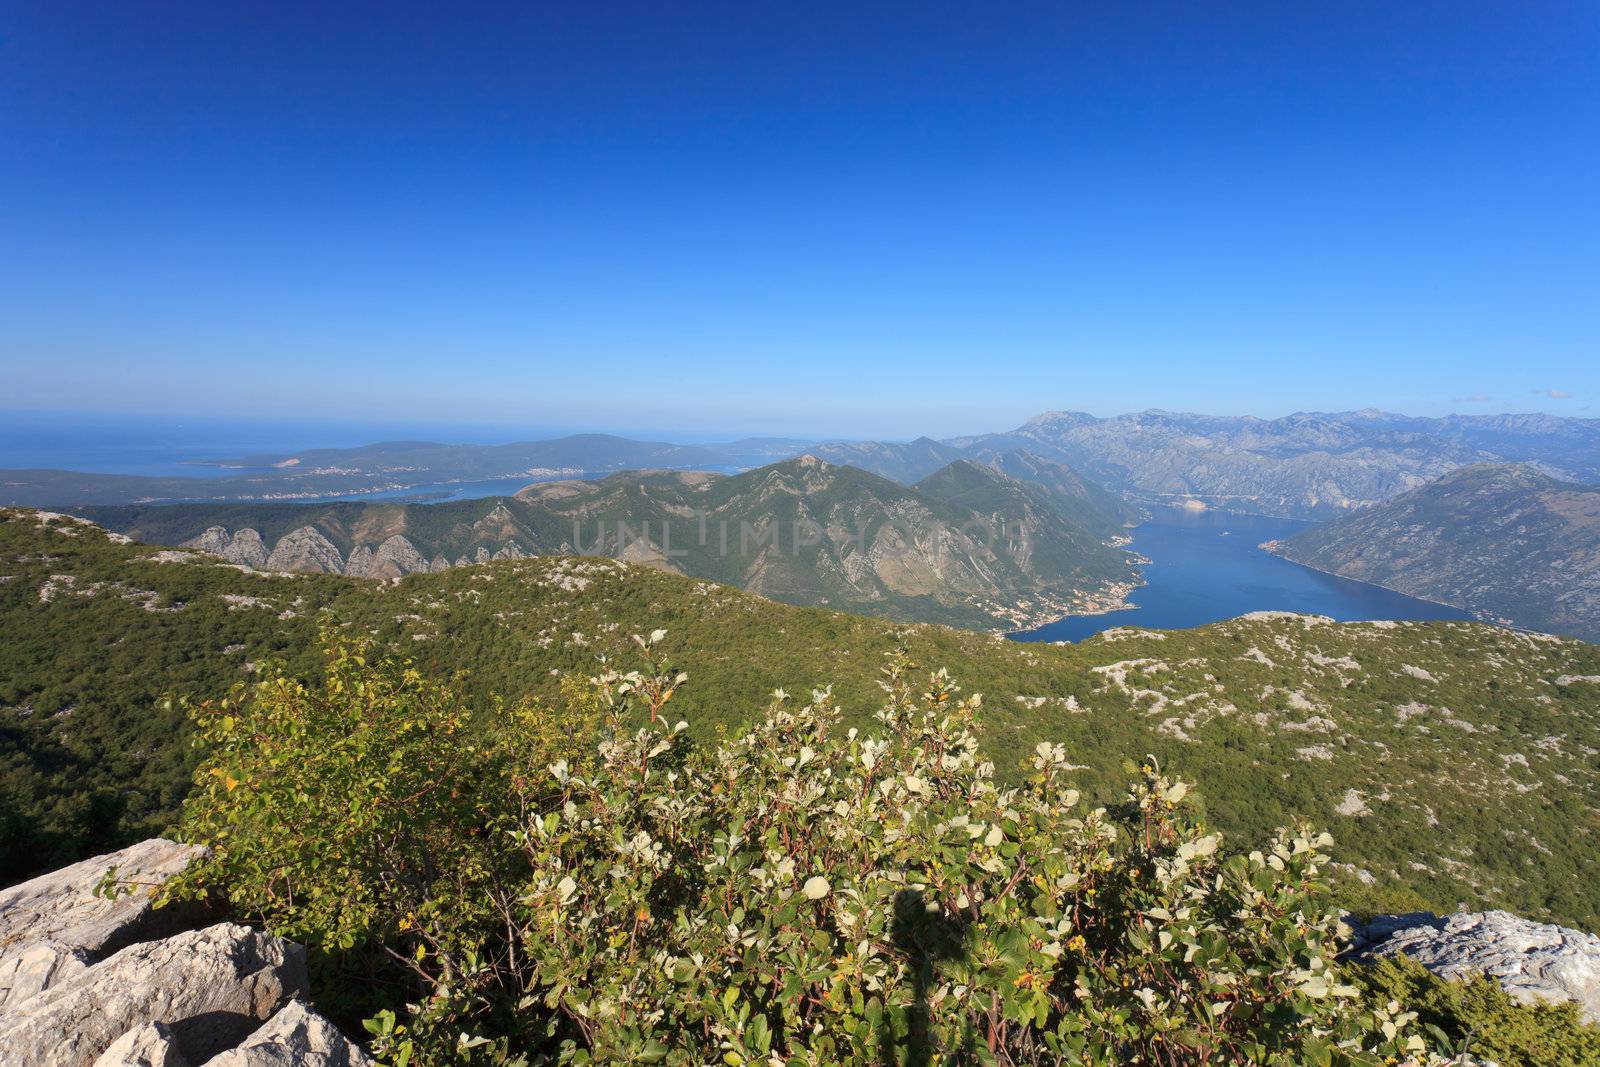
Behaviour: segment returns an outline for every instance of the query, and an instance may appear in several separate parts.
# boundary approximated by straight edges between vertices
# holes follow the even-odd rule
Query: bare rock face
[[[351,577],[369,577],[373,558],[373,550],[366,546],[356,546],[352,550],[348,559],[345,563],[344,573]]]
[[[9,1067],[89,1067],[126,1032],[158,1021],[167,1024],[184,1059],[199,1064],[234,1046],[293,997],[307,993],[305,951],[300,946],[235,924],[223,923],[158,941],[135,944],[7,1010],[0,1018],[0,1049],[5,1049]]]
[[[215,525],[208,528],[201,534],[182,543],[181,547],[190,548],[217,555],[223,555],[233,539],[225,527]]]
[[[269,554],[259,532],[251,528],[243,528],[234,533],[231,541],[222,554],[230,562],[255,569],[265,568]]]
[[[153,886],[182,871],[202,850],[163,839],[150,839],[115,853],[88,859],[0,892],[0,1012],[86,971],[96,961],[133,942],[175,931],[188,916],[179,909],[153,910],[148,889],[112,899],[95,896],[94,889],[110,867],[117,867],[119,879]]]
[[[156,1022],[143,1025],[128,1032],[114,1042],[95,1062],[94,1067],[190,1067],[189,1061],[185,1059],[170,1028],[162,1023]]]
[[[1513,998],[1523,1002],[1570,1000],[1577,1003],[1586,1021],[1600,1024],[1600,937],[1559,926],[1528,921],[1500,910],[1439,917],[1427,912],[1381,917],[1354,930],[1353,958],[1364,959],[1404,954],[1446,979],[1463,979],[1480,972],[1498,982]]]
[[[430,565],[413,543],[403,536],[397,534],[385,539],[374,552],[367,576],[386,578],[429,571]]]
[[[314,573],[345,573],[344,560],[339,551],[328,539],[313,527],[303,525],[280,538],[265,563],[265,569]]]
[[[374,1061],[327,1020],[298,1001],[291,1001],[242,1044],[207,1061],[207,1067],[369,1067]]]
[[[519,559],[528,558],[528,554],[521,547],[515,539],[510,539],[499,549],[495,552],[492,558],[496,560]]]
[[[256,569],[265,568],[268,554],[259,532],[248,527],[232,534],[223,526],[211,526],[198,536],[183,543],[182,547],[191,548],[219,556],[235,564]]]

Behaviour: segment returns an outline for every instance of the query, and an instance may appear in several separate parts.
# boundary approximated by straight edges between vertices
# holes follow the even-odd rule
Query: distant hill
[[[626,472],[598,479],[534,483],[515,496],[433,504],[199,505],[78,509],[82,515],[142,540],[200,549],[252,568],[386,578],[478,562],[557,553],[603,555],[733,584],[787,603],[840,607],[910,621],[935,621],[984,629],[1029,627],[1074,612],[1113,606],[1137,580],[1130,555],[1106,542],[1129,518],[1126,505],[1040,460],[1036,469],[1057,479],[1055,488],[1018,481],[994,468],[963,461],[913,487],[806,456],[735,475],[669,471]]]
[[[1582,485],[1555,480],[1527,466],[1483,465],[1457,470],[1424,487],[1270,545],[1269,549],[1296,562],[1535,629],[1600,640],[1600,485]]]
[[[1600,646],[1469,623],[1337,623],[1271,612],[1181,632],[1118,628],[1071,646],[1016,643],[973,632],[779,604],[718,583],[589,556],[507,560],[381,582],[243,571],[206,555],[116,541],[94,527],[33,512],[0,510],[0,805],[0,882],[166,829],[189,786],[195,757],[183,712],[168,696],[217,697],[277,657],[298,677],[317,677],[316,628],[328,620],[406,654],[427,677],[450,679],[480,716],[498,715],[495,698],[554,698],[566,680],[596,674],[601,661],[628,664],[629,634],[666,628],[664,648],[690,679],[671,705],[701,738],[745,723],[780,685],[795,693],[828,683],[855,725],[871,721],[885,652],[903,646],[922,672],[947,666],[967,693],[983,692],[982,741],[1003,783],[1018,783],[1039,740],[1065,744],[1076,785],[1096,804],[1126,799],[1125,761],[1153,754],[1168,772],[1196,782],[1208,822],[1235,841],[1255,841],[1300,815],[1333,832],[1340,903],[1394,910],[1504,907],[1590,929],[1600,928],[1600,826],[1593,815],[1600,806]]]

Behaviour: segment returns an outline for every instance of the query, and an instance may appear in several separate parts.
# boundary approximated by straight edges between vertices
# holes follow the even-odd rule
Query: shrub
[[[1350,967],[1350,979],[1372,998],[1400,1000],[1418,1013],[1420,1023],[1439,1031],[1445,1045],[1506,1067],[1583,1067],[1600,1063],[1600,1027],[1583,1023],[1576,1003],[1518,1003],[1496,983],[1480,974],[1468,981],[1446,981],[1432,974],[1415,961],[1402,956],[1383,959],[1374,965]]]
[[[178,885],[183,894],[217,889],[276,929],[323,946],[380,953],[410,977],[413,1004],[369,1021],[377,1051],[395,1062],[514,1061],[809,1064],[874,1063],[1318,1064],[1423,1062],[1423,1045],[1397,1001],[1366,1007],[1334,963],[1338,925],[1321,888],[1328,837],[1297,825],[1249,854],[1231,854],[1189,811],[1186,788],[1147,760],[1123,805],[1086,810],[1062,747],[1039,744],[1026,785],[1001,789],[973,733],[981,705],[939,671],[918,686],[901,656],[884,670],[885,703],[872,730],[845,729],[826,689],[799,706],[781,693],[749,730],[697,749],[664,714],[681,676],[662,658],[660,631],[641,641],[642,670],[601,675],[596,698],[575,710],[513,709],[487,735],[471,731],[450,695],[394,661],[370,661],[358,647],[332,641],[326,687],[314,692],[278,676],[195,714],[209,752],[188,810],[188,833],[216,850]],[[575,723],[593,724],[599,742],[589,746]]]

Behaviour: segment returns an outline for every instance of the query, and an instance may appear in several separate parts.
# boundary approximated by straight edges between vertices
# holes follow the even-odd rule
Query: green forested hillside
[[[923,668],[947,667],[967,691],[986,695],[980,729],[1003,774],[1015,773],[1040,738],[1065,742],[1085,794],[1110,800],[1126,787],[1125,761],[1149,754],[1201,787],[1209,819],[1224,832],[1255,840],[1297,814],[1333,831],[1345,902],[1389,906],[1496,905],[1590,929],[1600,926],[1600,885],[1587,875],[1600,859],[1600,647],[1471,624],[1336,624],[1297,615],[1246,618],[1189,631],[1114,630],[1074,647],[1039,646],[935,626],[903,626],[859,616],[779,605],[720,584],[596,558],[552,557],[487,564],[381,583],[328,576],[269,576],[137,544],[117,544],[95,527],[14,510],[0,518],[0,822],[7,876],[14,877],[166,824],[193,765],[181,714],[163,707],[165,693],[213,697],[275,655],[305,674],[317,670],[312,650],[319,615],[407,652],[427,675],[453,678],[480,715],[492,715],[496,699],[535,695],[559,701],[562,680],[596,673],[600,657],[621,655],[631,633],[667,629],[662,646],[692,679],[672,705],[700,736],[749,720],[778,686],[795,693],[830,683],[847,716],[863,718],[879,705],[878,668],[897,645]]]

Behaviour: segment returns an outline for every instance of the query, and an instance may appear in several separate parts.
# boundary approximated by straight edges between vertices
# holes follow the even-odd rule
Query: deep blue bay
[[[1164,629],[1190,628],[1254,611],[1275,610],[1325,615],[1340,621],[1387,619],[1399,620],[1470,619],[1465,612],[1360,582],[1322,573],[1274,556],[1258,547],[1262,542],[1285,538],[1311,525],[1307,522],[1236,513],[1163,509],[1133,531],[1131,549],[1151,561],[1141,566],[1146,584],[1129,595],[1135,609],[1096,615],[1066,617],[1033,630],[1010,635],[1019,641],[1078,641],[1107,629],[1124,626]]]

